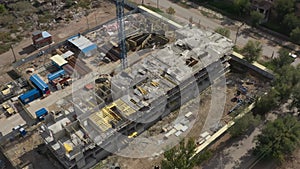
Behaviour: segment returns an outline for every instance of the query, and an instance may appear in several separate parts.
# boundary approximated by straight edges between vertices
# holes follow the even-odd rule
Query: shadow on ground
[[[226,25],[231,26],[236,24],[231,20],[227,18],[225,18],[221,23],[221,25],[225,26]]]
[[[19,52],[20,55],[29,54],[35,51],[36,49],[32,44],[28,46],[22,49],[23,50]]]
[[[36,148],[26,153],[22,156],[20,158],[24,165],[25,164],[32,164],[33,168],[42,169],[63,169],[59,162],[54,159],[56,157],[51,156],[52,154],[47,148],[44,144],[42,144]]]

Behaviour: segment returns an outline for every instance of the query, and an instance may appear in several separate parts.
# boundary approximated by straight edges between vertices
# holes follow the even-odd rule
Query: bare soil
[[[300,149],[296,151],[295,152],[287,161],[283,162],[284,163],[280,166],[276,168],[279,169],[298,169],[300,165]]]
[[[53,37],[53,41],[55,42],[59,42],[64,40],[68,37],[84,31],[88,29],[88,28],[92,28],[100,24],[112,19],[116,17],[115,10],[115,6],[112,2],[108,1],[105,1],[101,7],[92,10],[87,17],[82,17],[75,20],[71,21],[67,24],[61,24],[56,30],[50,31],[49,32]],[[16,55],[17,60],[19,60],[23,58],[25,58],[40,51],[36,50],[29,53],[24,52],[24,50],[29,50],[27,49],[31,47],[32,41],[30,37],[26,38],[19,43],[13,47],[14,52]],[[14,60],[12,50],[9,51],[0,55],[0,73],[4,73],[12,69],[11,64]],[[49,30],[44,30],[47,31]]]
[[[156,165],[160,165],[162,158],[163,160],[163,155],[155,156],[157,157],[145,158],[136,159],[130,158],[120,157],[113,155],[106,160],[106,163],[111,164],[118,163],[122,168],[127,169],[152,169]],[[198,114],[199,117],[193,127],[186,137],[189,138],[191,137],[197,139],[201,133],[205,118],[210,107],[211,104],[210,91],[209,89],[201,94],[200,103],[201,110],[199,110]],[[226,103],[224,109],[224,113],[222,121],[227,122],[231,120],[230,116],[226,114],[236,103],[230,100],[235,96],[237,88],[235,84],[231,86],[227,86],[226,99]],[[237,81],[242,80],[246,81],[248,79],[261,83],[260,79],[250,75],[244,75],[232,73],[228,75],[227,80]],[[230,138],[230,134],[225,134],[210,146],[210,149],[216,150]],[[249,93],[256,93],[256,87],[253,85],[248,85],[244,84],[244,86],[248,88]],[[167,117],[162,120],[163,125],[173,120]],[[161,129],[155,126],[148,129],[154,131],[154,129]],[[193,169],[201,169],[201,166],[197,166]],[[242,99],[245,99],[245,96],[241,96]],[[299,162],[300,160],[300,150],[299,152]],[[232,82],[235,83],[237,82]],[[155,131],[158,132],[160,131]]]
[[[34,168],[53,169],[62,169],[61,165],[51,156],[48,154],[51,154],[47,148],[46,150],[45,144],[44,146],[43,141],[38,132],[34,132],[33,134],[29,135],[24,138],[19,138],[15,144],[15,142],[9,146],[5,148],[4,147],[4,152],[5,156],[9,158],[13,166],[23,166],[27,164],[31,164]]]

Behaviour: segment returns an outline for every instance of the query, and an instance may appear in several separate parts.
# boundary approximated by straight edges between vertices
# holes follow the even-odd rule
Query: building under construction
[[[233,43],[228,39],[216,33],[201,30],[196,28],[185,27],[175,31],[177,40],[174,43],[165,45],[162,49],[151,51],[148,56],[124,70],[118,73],[110,79],[106,78],[98,79],[96,83],[106,83],[110,85],[110,89],[105,88],[109,96],[114,101],[107,104],[108,100],[104,100],[105,91],[100,92],[102,95],[97,95],[98,92],[93,92],[94,101],[84,102],[84,98],[80,101],[74,101],[73,109],[57,115],[49,113],[42,128],[45,131],[41,134],[45,142],[61,163],[67,168],[89,168],[94,165],[100,160],[108,156],[111,152],[115,152],[125,147],[131,140],[132,133],[141,133],[172,112],[188,101],[198,96],[198,94],[209,86],[228,71],[229,67],[228,61],[232,52]],[[86,104],[94,105],[92,108],[87,108]]]

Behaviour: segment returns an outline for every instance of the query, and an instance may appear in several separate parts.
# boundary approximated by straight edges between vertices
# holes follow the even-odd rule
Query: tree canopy
[[[180,141],[180,143],[178,146],[171,148],[173,149],[167,150],[164,154],[164,158],[161,164],[162,168],[165,169],[176,169],[174,168],[183,169],[191,169],[195,166],[196,162],[196,159],[194,158],[191,159],[191,158],[195,152],[196,145],[193,139],[191,137],[185,144],[185,140]]]
[[[300,82],[300,72],[299,68],[296,68],[292,66],[288,65],[284,66],[283,66],[277,74],[276,77],[274,84],[274,87],[277,91],[281,101],[285,101],[290,97],[294,87]]]
[[[293,29],[290,34],[291,39],[295,42],[299,44],[300,42],[300,27],[296,27],[298,28]]]
[[[274,71],[275,75],[275,79],[272,83],[272,88],[267,94],[262,96],[256,103],[255,112],[262,115],[277,107],[282,103],[287,101],[287,99],[291,98],[295,100],[294,102],[294,106],[298,105],[298,98],[300,98],[298,90],[300,85],[300,67],[294,67],[290,65],[294,60],[290,55],[289,57],[289,51],[283,48],[279,50],[279,56],[273,59],[268,63],[268,67]]]
[[[295,4],[295,0],[276,0],[275,3],[275,9],[277,13],[279,19],[282,20],[286,14],[290,13],[294,11]]]
[[[295,148],[299,147],[300,139],[300,123],[297,119],[297,118],[289,115],[288,116],[281,118],[276,119],[274,122],[268,122],[267,124],[260,135],[258,135],[256,142],[256,146],[254,151],[254,155],[274,158],[279,160],[282,161],[284,160],[285,156],[291,153],[295,150]]]
[[[250,1],[248,0],[233,0],[234,7],[237,9],[240,14],[240,15],[246,13],[246,11],[249,9],[250,5]]]
[[[243,47],[242,52],[245,57],[245,59],[249,62],[253,62],[257,60],[261,55],[262,51],[262,46],[260,42],[256,41],[249,40],[245,46]]]
[[[0,14],[2,14],[6,12],[7,11],[4,5],[0,4]]]
[[[193,138],[189,138],[186,142],[184,139],[180,141],[179,145],[172,148],[164,153],[164,158],[161,163],[161,168],[164,169],[192,169],[194,166],[199,165],[211,158],[213,154],[210,150],[204,150],[206,151],[200,153],[193,156],[195,152],[196,145]]]
[[[294,87],[292,95],[293,103],[292,101],[292,106],[294,106],[298,108],[299,110],[300,108],[300,83],[298,84],[296,84],[298,85]]]
[[[264,15],[257,11],[252,11],[250,12],[251,22],[252,26],[258,26],[261,22],[264,17]]]
[[[254,111],[258,114],[263,115],[267,113],[271,110],[277,107],[279,102],[278,92],[274,89],[271,89],[267,94],[262,96],[261,98],[256,101]]]
[[[287,26],[288,27],[290,31],[299,26],[300,26],[300,19],[294,14],[296,13],[288,13],[290,14],[286,14],[284,17],[283,24]]]
[[[260,120],[260,116],[255,116],[251,113],[249,113],[247,114],[241,118],[235,121],[235,123],[229,130],[231,136],[236,137],[241,135],[248,131],[250,129],[252,129],[258,125],[261,119]]]
[[[283,66],[288,65],[290,65],[294,60],[289,55],[289,50],[285,49],[286,48],[281,48],[278,52],[278,57],[272,59],[271,62],[272,67],[271,67],[274,72],[280,72],[280,70]]]

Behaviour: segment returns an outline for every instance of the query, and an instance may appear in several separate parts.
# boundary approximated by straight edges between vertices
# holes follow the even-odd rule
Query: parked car
[[[293,58],[297,58],[297,55],[294,53],[290,52],[289,55],[290,56]]]

